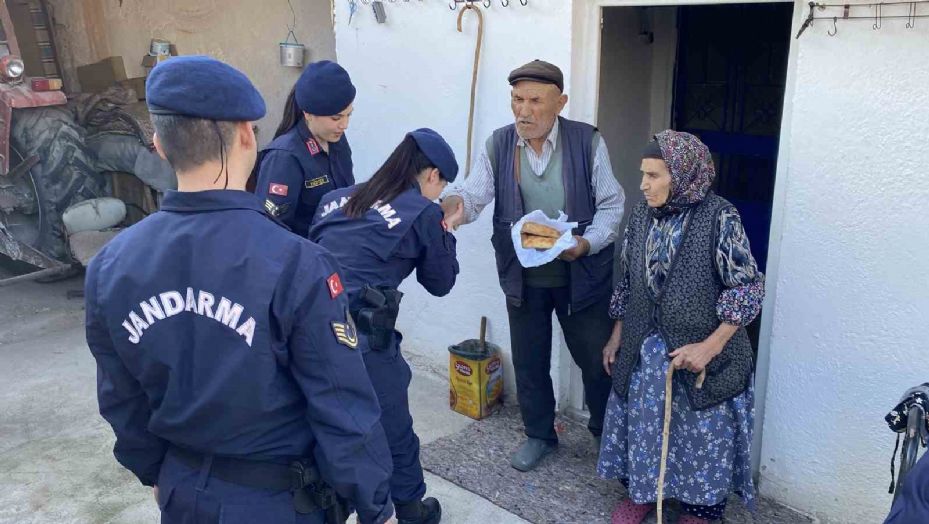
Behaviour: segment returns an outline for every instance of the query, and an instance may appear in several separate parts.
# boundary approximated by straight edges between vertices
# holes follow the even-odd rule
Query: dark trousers
[[[258,522],[271,523],[323,524],[325,516],[322,511],[310,514],[299,514],[295,511],[291,492],[258,489],[234,484],[212,477],[210,473],[210,462],[205,460],[200,468],[190,468],[175,458],[169,452],[163,463],[158,480],[159,494],[158,504],[161,511],[161,524],[245,524]]]
[[[387,438],[393,461],[393,473],[390,481],[391,495],[395,503],[408,503],[422,499],[426,491],[420,459],[420,442],[413,429],[413,421],[410,413],[408,391],[412,376],[410,368],[400,352],[398,336],[390,349],[382,351],[371,350],[364,353],[364,361],[381,407],[381,422]]]
[[[553,441],[558,440],[554,429],[555,409],[555,398],[550,372],[552,329],[552,311],[556,313],[572,357],[581,370],[587,404],[590,410],[589,431],[598,437],[602,431],[604,414],[612,382],[602,367],[602,350],[611,334],[613,323],[608,314],[610,295],[606,294],[603,299],[580,311],[567,312],[571,293],[569,287],[547,288],[528,288],[524,290],[522,305],[518,307],[507,304],[511,338],[512,355],[515,369],[518,399],[527,437]]]

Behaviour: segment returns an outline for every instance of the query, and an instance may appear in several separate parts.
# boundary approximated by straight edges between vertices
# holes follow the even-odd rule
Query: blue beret
[[[146,99],[150,114],[177,115],[220,121],[253,121],[262,118],[266,112],[265,103],[261,95],[245,75],[229,65],[207,56],[183,56],[172,58],[155,66],[146,82]]]
[[[457,176],[458,170],[458,165],[453,150],[445,140],[436,131],[426,128],[421,128],[407,134],[416,141],[418,147],[423,153],[435,166],[439,170],[442,177],[449,182],[453,182]]]
[[[326,60],[311,63],[302,73],[297,82],[295,98],[300,109],[307,113],[320,116],[329,116],[338,114],[349,106],[355,98],[356,90],[346,70],[336,63]]]

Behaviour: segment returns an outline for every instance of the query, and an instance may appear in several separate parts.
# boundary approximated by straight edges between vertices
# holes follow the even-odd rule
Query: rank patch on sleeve
[[[288,186],[284,184],[271,183],[269,187],[269,193],[273,195],[282,196],[286,197],[288,194]]]
[[[279,207],[270,200],[266,200],[264,205],[267,212],[271,215],[277,217],[280,213]]]
[[[287,212],[290,207],[290,204],[282,204],[278,205],[274,204],[271,200],[265,200],[265,208],[269,215],[275,217],[279,217]]]
[[[353,320],[347,307],[345,311],[346,323],[334,322],[331,323],[334,335],[339,343],[352,349],[356,349],[358,345],[358,338],[356,328]]]
[[[330,294],[333,299],[341,295],[344,290],[344,288],[339,277],[338,273],[333,273],[327,280],[327,284],[329,288]]]

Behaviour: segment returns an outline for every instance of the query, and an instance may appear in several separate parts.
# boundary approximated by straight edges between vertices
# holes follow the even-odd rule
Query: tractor
[[[25,264],[45,274],[63,273],[77,262],[85,264],[93,253],[78,254],[74,246],[74,227],[68,222],[69,214],[85,224],[78,231],[98,229],[113,231],[113,225],[126,225],[141,218],[127,219],[127,205],[145,214],[157,208],[155,191],[137,179],[132,171],[137,155],[149,155],[148,164],[161,173],[162,179],[173,178],[173,171],[139,139],[130,131],[127,150],[125,133],[88,135],[88,131],[79,124],[61,85],[61,74],[46,0],[0,0],[0,263],[13,259],[15,267]],[[122,174],[138,187],[129,198],[119,192],[128,185],[108,170],[128,172]],[[124,167],[104,167],[118,162],[106,162],[106,151],[117,151]],[[113,233],[94,246],[99,248]],[[147,120],[147,113],[140,118]]]

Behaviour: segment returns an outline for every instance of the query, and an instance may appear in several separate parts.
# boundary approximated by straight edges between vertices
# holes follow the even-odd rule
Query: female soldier
[[[283,118],[271,143],[262,150],[258,158],[256,194],[263,199],[266,210],[290,227],[293,232],[305,237],[320,198],[329,191],[354,185],[351,148],[344,134],[348,127],[356,91],[347,72],[335,62],[321,61],[311,64],[304,70],[287,99]]]
[[[323,197],[308,237],[329,250],[344,269],[344,290],[348,293],[351,312],[357,326],[359,345],[382,409],[381,421],[390,445],[394,467],[390,488],[401,524],[437,524],[441,518],[441,506],[435,498],[422,500],[426,490],[419,455],[419,440],[413,430],[407,392],[411,378],[410,368],[400,352],[401,334],[394,329],[401,294],[396,288],[415,268],[418,281],[434,296],[444,296],[453,287],[458,270],[454,237],[445,230],[442,209],[434,203],[447,183],[455,179],[458,167],[452,150],[440,135],[429,129],[419,129],[408,134],[383,165],[367,183],[331,192]],[[343,291],[342,282],[330,283],[330,293],[335,297]],[[343,336],[352,337],[356,334],[342,329]]]

